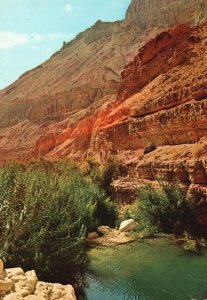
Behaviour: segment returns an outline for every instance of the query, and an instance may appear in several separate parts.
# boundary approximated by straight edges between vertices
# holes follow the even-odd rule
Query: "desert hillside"
[[[134,185],[142,182],[153,181],[157,175],[163,175],[170,180],[177,178],[188,188],[189,192],[205,203],[207,188],[206,158],[207,142],[207,120],[206,116],[207,94],[207,34],[206,20],[207,1],[187,1],[183,0],[171,1],[142,1],[132,0],[124,20],[113,23],[97,21],[95,25],[80,34],[72,41],[63,45],[62,49],[43,64],[21,76],[15,83],[0,92],[0,157],[1,163],[11,159],[17,159],[23,161],[40,158],[51,160],[63,158],[83,159],[91,155],[104,164],[110,156],[116,156],[121,160],[125,170],[124,176],[114,183],[114,188],[119,199],[126,198],[126,194],[133,196]],[[146,151],[146,146],[151,144],[150,151]]]
[[[0,104],[1,108],[0,119],[0,158],[1,162],[11,159],[27,160],[32,158],[49,157],[81,157],[87,153],[93,138],[91,133],[96,115],[100,107],[109,105],[115,100],[121,72],[126,64],[133,59],[142,45],[161,31],[178,23],[185,23],[191,25],[196,25],[206,20],[207,0],[194,1],[182,0],[143,1],[133,0],[129,7],[124,20],[113,23],[98,21],[92,27],[81,33],[71,43],[64,42],[62,49],[53,55],[49,60],[24,74],[14,83],[0,92]],[[73,137],[79,135],[78,139]]]

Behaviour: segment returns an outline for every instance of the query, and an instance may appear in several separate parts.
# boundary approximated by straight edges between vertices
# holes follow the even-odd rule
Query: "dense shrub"
[[[114,212],[114,208],[109,198],[97,187],[93,183],[82,176],[75,164],[71,163],[54,163],[36,162],[26,168],[17,164],[12,164],[0,169],[0,255],[9,265],[21,265],[25,268],[35,268],[40,275],[51,275],[56,276],[61,273],[72,271],[77,266],[84,263],[83,246],[84,237],[88,229],[97,226],[101,224],[108,225],[113,217]]]
[[[113,181],[113,180],[117,178],[119,174],[119,162],[116,160],[112,158],[108,160],[102,171],[101,182],[101,188],[106,191],[106,192],[110,197],[111,195],[111,186],[110,186]]]
[[[100,189],[104,190],[107,195],[111,197],[111,183],[119,176],[120,170],[120,163],[114,158],[109,158],[104,166],[101,166],[95,159],[91,158],[89,158],[86,163],[83,167],[83,174],[90,177],[93,183],[100,187]]]
[[[179,183],[168,183],[164,181],[159,181],[159,188],[155,188],[151,185],[148,185],[140,189],[137,204],[137,208],[136,215],[141,229],[148,233],[161,232],[181,234],[185,231],[188,232],[193,232],[196,225],[196,220],[194,214],[194,208],[184,189],[180,187]]]
[[[102,185],[101,184],[101,167],[100,163],[97,162],[94,158],[90,157],[81,165],[81,169],[83,176],[85,176],[89,177],[92,181],[92,182],[98,186]]]

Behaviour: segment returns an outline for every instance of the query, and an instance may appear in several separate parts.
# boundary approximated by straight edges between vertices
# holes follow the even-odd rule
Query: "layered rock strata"
[[[182,25],[178,26],[174,29],[162,33],[142,47],[134,60],[125,67],[119,87],[117,99],[117,107],[111,111],[110,119],[114,120],[103,128],[97,136],[94,146],[95,149],[105,149],[107,156],[114,154],[119,156],[124,163],[128,175],[114,182],[114,187],[121,200],[134,198],[133,191],[140,185],[150,181],[154,182],[157,175],[162,176],[171,181],[177,178],[187,187],[190,194],[200,201],[199,216],[201,222],[207,224],[207,218],[206,202],[207,196],[207,80],[207,34],[207,24],[193,28]],[[156,145],[153,151],[146,154],[144,149],[149,143]],[[105,137],[99,140],[99,136]]]
[[[152,1],[133,0],[128,10],[125,20],[113,23],[102,22],[98,21],[94,26],[77,36],[72,42],[64,44],[63,48],[44,64],[25,74],[12,85],[0,92],[0,160],[2,164],[10,159],[26,161],[36,158],[43,158],[51,160],[62,158],[84,159],[88,156],[94,156],[104,164],[110,156],[118,156],[125,168],[125,175],[114,184],[115,190],[121,199],[132,198],[137,185],[155,181],[156,175],[164,175],[169,181],[177,178],[200,203],[199,218],[202,223],[207,224],[207,211],[206,207],[207,191],[207,37],[207,24],[194,27],[179,25],[169,31],[165,28],[181,22],[192,25],[205,21],[207,0],[194,0]],[[148,144],[155,144],[155,150],[148,153],[144,150]],[[138,48],[141,48],[133,60],[131,60]],[[162,32],[154,38],[149,39],[158,32]],[[143,47],[143,41],[148,41]]]
[[[172,0],[168,1],[164,0],[132,0],[127,12],[126,17],[127,20],[133,20],[137,23],[139,27],[144,28],[148,28],[156,26],[161,26],[167,23],[171,26],[180,23],[184,23],[190,25],[197,25],[202,22],[206,21],[207,15],[207,0],[196,0],[192,1],[186,0]]]
[[[22,75],[16,82],[0,92],[0,162],[3,163],[8,160],[15,159],[26,161],[33,158],[66,157],[80,157],[87,153],[91,140],[91,133],[100,107],[109,105],[114,101],[122,69],[134,56],[141,45],[167,27],[183,22],[192,25],[202,22],[207,19],[206,12],[207,0],[197,0],[193,1],[185,0],[156,0],[152,1],[132,0],[124,20],[111,23],[98,21],[95,25],[80,34],[71,42],[65,42],[61,50],[53,55],[48,61]],[[185,58],[176,58],[175,52],[172,64]],[[139,86],[143,86],[147,82],[140,82]]]

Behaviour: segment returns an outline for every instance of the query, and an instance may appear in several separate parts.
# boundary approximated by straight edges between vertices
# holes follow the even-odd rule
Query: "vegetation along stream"
[[[160,188],[156,189],[150,185],[139,190],[138,199],[122,214],[118,215],[116,205],[110,197],[110,185],[116,165],[112,162],[100,172],[95,163],[91,168],[91,161],[84,172],[74,162],[50,163],[42,161],[36,161],[27,166],[14,163],[0,168],[0,255],[7,268],[20,266],[25,270],[35,270],[40,280],[73,284],[77,291],[78,300],[125,300],[142,299],[169,300],[174,299],[185,300],[202,300],[207,298],[207,251],[201,249],[200,245],[206,246],[206,240],[200,239],[199,244],[196,232],[197,226],[194,212],[193,201],[188,198],[185,191],[176,183],[160,182]],[[110,247],[96,247],[85,251],[86,247],[85,238],[89,232],[98,231],[100,224],[114,228],[122,219],[127,219],[132,217],[139,223],[138,231],[134,236],[151,236],[161,231],[168,234],[161,238],[147,239],[129,244]],[[186,241],[183,247],[176,246],[165,236],[177,236]],[[200,255],[191,255],[183,249],[197,251]]]

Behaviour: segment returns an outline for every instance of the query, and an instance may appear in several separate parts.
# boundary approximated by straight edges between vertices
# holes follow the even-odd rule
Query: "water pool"
[[[163,238],[141,242],[137,242],[130,244],[111,247],[102,247],[90,249],[88,254],[89,258],[89,265],[86,274],[86,281],[88,286],[86,290],[87,300],[129,300],[142,299],[169,300],[174,299],[185,300],[194,299],[198,300],[207,298],[207,251],[198,256],[188,254],[182,249],[176,246],[171,245],[168,239]]]

